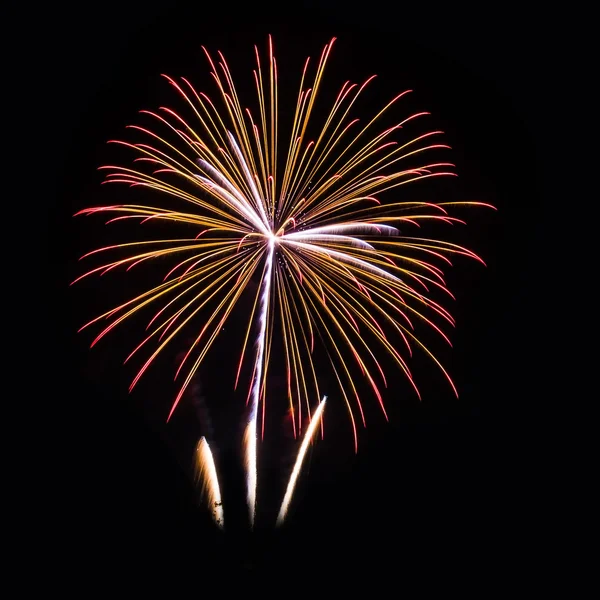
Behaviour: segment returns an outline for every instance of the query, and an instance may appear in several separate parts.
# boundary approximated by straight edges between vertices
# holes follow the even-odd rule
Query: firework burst
[[[450,204],[398,201],[392,192],[405,184],[454,175],[452,163],[426,159],[432,152],[449,147],[437,141],[442,131],[431,131],[399,142],[397,135],[406,124],[429,113],[415,113],[382,130],[376,125],[409,91],[397,95],[364,123],[353,116],[357,100],[373,82],[374,76],[361,84],[344,83],[314,137],[309,137],[309,124],[314,131],[315,106],[333,41],[325,46],[311,78],[309,59],[303,67],[290,130],[283,132],[278,112],[278,68],[270,38],[267,60],[263,61],[257,49],[254,76],[258,102],[252,111],[241,102],[231,71],[220,51],[215,58],[205,51],[219,95],[215,102],[185,79],[166,78],[189,113],[185,117],[169,108],[143,112],[154,127],[130,126],[139,141],[116,141],[137,155],[131,166],[106,166],[106,183],[148,189],[148,205],[123,204],[83,209],[78,215],[114,214],[107,222],[130,220],[148,223],[170,221],[175,237],[124,243],[91,251],[86,257],[115,253],[126,253],[86,272],[81,278],[164,258],[173,259],[161,283],[83,325],[104,324],[92,345],[133,315],[148,312],[147,334],[125,361],[147,352],[131,384],[132,390],[159,354],[185,331],[194,330],[196,335],[175,372],[179,387],[166,420],[170,419],[190,382],[253,277],[261,279],[249,314],[234,387],[238,387],[242,365],[251,360],[252,376],[248,388],[248,420],[244,438],[247,474],[247,500],[252,524],[256,505],[258,436],[264,431],[267,380],[274,337],[278,337],[284,350],[287,396],[295,437],[300,436],[303,422],[322,415],[323,403],[314,351],[317,342],[329,358],[328,369],[340,386],[334,395],[346,406],[357,447],[357,422],[365,422],[361,395],[355,383],[357,372],[363,375],[387,418],[380,387],[388,385],[378,354],[387,354],[419,394],[407,360],[416,347],[429,356],[457,392],[447,372],[415,332],[415,322],[423,322],[448,342],[444,327],[455,324],[448,310],[430,296],[434,288],[450,296],[441,269],[456,254],[480,260],[472,251],[449,242],[403,233],[428,221],[452,225],[461,220],[449,214]],[[201,442],[198,451],[213,502],[219,490],[209,445]],[[284,519],[306,448],[316,428],[314,418],[305,435],[278,520]],[[473,201],[458,204],[489,206]]]

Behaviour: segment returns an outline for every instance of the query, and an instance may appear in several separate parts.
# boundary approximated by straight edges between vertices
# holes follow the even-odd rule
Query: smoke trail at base
[[[214,520],[218,527],[222,528],[224,524],[224,517],[220,490],[214,458],[205,437],[202,437],[198,443],[196,449],[195,457],[196,461],[196,470],[198,478],[202,480],[202,488],[203,492],[206,496],[207,503],[211,511]]]
[[[262,283],[261,310],[259,320],[260,328],[257,343],[257,351],[255,367],[255,375],[251,395],[251,407],[249,419],[246,429],[244,442],[246,450],[247,490],[247,499],[249,511],[250,525],[254,527],[256,505],[257,469],[257,418],[262,378],[267,318],[271,285],[271,276],[275,242],[274,238],[271,238]]]
[[[327,397],[325,395],[314,413],[301,445],[285,494],[277,520],[277,525],[281,525],[285,519],[294,491],[297,479],[309,444],[316,431],[324,410]]]

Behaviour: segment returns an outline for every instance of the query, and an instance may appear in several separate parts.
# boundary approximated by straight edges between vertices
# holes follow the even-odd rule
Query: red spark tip
[[[458,203],[468,205],[485,207],[490,208],[496,211],[499,209],[493,205],[488,203],[478,202],[474,201],[476,202],[470,202]]]

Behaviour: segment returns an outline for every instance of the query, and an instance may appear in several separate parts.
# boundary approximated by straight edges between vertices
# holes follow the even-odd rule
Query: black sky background
[[[514,10],[504,5],[473,11],[369,3],[319,6],[303,4],[235,8],[202,3],[107,2],[78,9],[65,5],[48,8],[23,24],[22,52],[36,81],[38,112],[29,113],[44,123],[43,171],[49,177],[34,200],[48,240],[48,261],[47,346],[38,394],[52,404],[57,468],[50,480],[52,538],[67,540],[53,555],[59,582],[74,573],[85,590],[127,582],[145,588],[164,578],[184,585],[190,594],[243,581],[310,590],[310,578],[321,576],[339,590],[361,586],[400,592],[407,579],[417,585],[477,587],[487,571],[514,575],[526,569],[528,548],[535,531],[536,513],[524,499],[537,474],[530,467],[530,434],[523,416],[548,385],[541,330],[539,249],[553,192],[546,176],[552,169],[545,99],[558,63],[555,42],[544,24],[550,16]],[[481,255],[489,267],[458,260],[448,279],[456,296],[454,350],[442,354],[460,391],[458,401],[428,364],[416,367],[424,398],[421,403],[404,393],[389,424],[378,418],[360,437],[358,457],[343,426],[315,446],[301,478],[286,528],[272,533],[263,514],[264,528],[251,537],[244,531],[243,475],[238,463],[236,430],[219,455],[229,529],[224,536],[214,529],[192,483],[186,450],[196,431],[176,421],[171,432],[159,419],[174,389],[156,384],[158,376],[140,394],[126,394],[132,372],[119,366],[133,340],[125,333],[90,351],[89,340],[74,331],[111,301],[109,280],[83,291],[67,287],[78,273],[77,257],[106,239],[102,224],[80,226],[71,216],[76,210],[110,198],[95,169],[112,158],[105,140],[123,136],[124,126],[137,120],[136,111],[176,100],[159,73],[202,78],[208,70],[199,46],[223,50],[236,74],[246,78],[254,42],[265,47],[267,34],[273,34],[280,67],[289,59],[297,75],[300,56],[315,55],[332,36],[338,37],[327,74],[331,87],[378,72],[382,101],[406,88],[415,89],[414,107],[432,112],[432,123],[444,130],[460,177],[442,189],[453,196],[493,203],[499,212],[470,210],[460,240]],[[197,391],[210,409],[216,389],[208,368]],[[264,464],[264,475],[282,487],[281,462]],[[190,404],[182,410],[184,422],[206,409]],[[279,490],[265,503],[275,519]],[[215,437],[224,418],[215,410]],[[510,536],[520,542],[507,551]]]

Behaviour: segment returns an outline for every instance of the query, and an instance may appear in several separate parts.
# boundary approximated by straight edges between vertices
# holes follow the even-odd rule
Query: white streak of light
[[[403,283],[398,277],[370,263],[343,252],[336,251],[325,247],[296,241],[287,236],[283,236],[279,241],[317,253],[324,254],[360,268],[365,271],[379,275],[396,282]]]
[[[269,220],[265,211],[265,208],[262,201],[249,168],[237,143],[236,142],[235,138],[231,132],[227,132],[231,143],[245,175],[247,183],[250,187],[254,197],[254,199],[261,214],[262,215],[265,227],[268,229],[269,225]]]
[[[298,454],[287,488],[280,510],[277,520],[277,525],[281,525],[285,519],[293,494],[298,476],[309,444],[319,424],[325,405],[327,397],[325,395],[312,417],[309,427],[307,429]]]
[[[222,528],[224,523],[222,502],[216,469],[212,453],[205,437],[202,437],[198,443],[196,449],[196,470],[198,478],[202,480],[202,491],[206,496],[207,503],[212,512],[213,518],[218,527]]]
[[[215,183],[209,179],[201,175],[196,175],[194,176],[213,192],[217,192],[220,199],[227,203],[238,211],[257,227],[258,230],[265,234],[267,233],[267,230],[259,217],[251,207],[246,207],[245,203],[241,202],[235,195],[231,193],[221,186]],[[207,167],[201,163],[201,166]]]
[[[245,434],[247,482],[247,500],[251,527],[254,526],[256,503],[257,473],[257,418],[262,378],[267,318],[271,281],[272,266],[275,244],[274,239],[270,239],[269,249],[262,284],[261,310],[259,320],[260,329],[257,341],[257,352],[255,368],[255,375],[251,395],[251,407],[249,419]]]
[[[370,244],[362,239],[349,236],[334,234],[324,234],[316,233],[318,234],[301,232],[299,233],[294,233],[284,236],[284,240],[289,239],[310,242],[328,242],[344,244],[345,243],[357,247],[372,250],[375,248]]]
[[[302,235],[315,234],[323,234],[327,233],[331,234],[348,233],[363,233],[375,235],[381,235],[384,233],[392,235],[398,234],[398,229],[389,225],[368,223],[364,222],[352,222],[348,223],[320,226],[289,234],[289,237]]]
[[[258,218],[254,209],[246,197],[220,172],[209,163],[203,159],[199,159],[198,164],[216,180],[221,188],[224,188],[239,201],[254,215]],[[263,233],[267,231],[266,229],[259,228]],[[202,178],[203,182],[205,182],[206,178]]]

